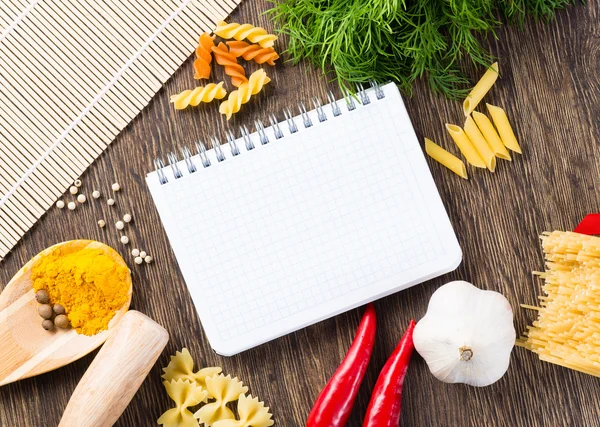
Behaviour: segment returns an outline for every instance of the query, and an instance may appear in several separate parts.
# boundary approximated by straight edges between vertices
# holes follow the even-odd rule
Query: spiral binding
[[[293,119],[293,116],[289,108],[284,108],[283,113],[284,111],[285,120],[287,121],[289,130],[291,134],[292,134],[298,131],[297,125]]]
[[[168,166],[166,166],[160,158],[156,158],[153,162],[160,184],[168,184],[168,179],[164,171],[166,167],[171,167],[174,179],[178,179],[184,176],[179,166],[177,155],[171,151],[167,156]],[[190,174],[197,172],[198,168],[193,159],[193,152],[187,147],[183,147],[181,151],[182,158],[187,169]],[[196,141],[195,147],[203,169],[212,165],[207,153],[206,147],[203,141]],[[255,149],[255,144],[246,125],[238,128],[247,152]],[[242,154],[235,136],[231,130],[226,130],[226,137],[232,157]],[[254,123],[260,144],[265,145],[271,142],[267,134],[264,123],[257,119]],[[298,132],[299,128],[290,109],[286,107],[283,112],[290,135]],[[267,117],[276,140],[283,138],[284,134],[275,115],[271,112]],[[227,160],[220,141],[215,136],[211,136],[210,141],[218,162]],[[333,118],[344,114],[332,92],[330,91],[326,94]],[[328,117],[323,105],[318,98],[314,96],[312,103],[320,123],[327,121]],[[314,125],[303,102],[299,102],[298,107],[304,128],[308,128]],[[369,95],[362,84],[356,84],[358,99],[363,106],[372,103]],[[352,111],[356,109],[355,96],[346,91],[344,95],[347,111]],[[377,100],[384,99],[385,94],[381,86],[376,81],[369,81]]]
[[[226,136],[229,144],[231,148],[231,152],[232,156],[236,156],[240,154],[240,151],[238,146],[237,145],[236,139],[231,130],[227,130],[229,131],[226,131]]]
[[[327,117],[321,105],[321,104],[320,100],[316,97],[315,96],[312,100],[314,108],[314,109],[317,113],[318,118],[320,123],[321,122],[326,121]]]
[[[269,141],[268,137],[267,137],[263,123],[259,120],[255,120],[255,126],[259,135],[260,141],[263,145],[267,144]]]
[[[207,155],[206,151],[207,151],[205,146],[203,142],[199,140],[196,144],[197,151],[202,162],[203,167],[207,167],[211,166],[211,164],[210,160]]]
[[[174,175],[175,179],[181,178],[183,175],[177,163],[178,162],[176,154],[172,152],[167,154],[168,161],[170,165]]]
[[[244,140],[244,141],[247,151],[249,151],[255,148],[253,143],[251,140],[249,132],[247,127],[245,125],[240,127],[240,131]]]
[[[284,135],[274,114],[270,113],[268,117],[269,117],[269,121],[274,131],[275,137],[277,139],[283,138]]]

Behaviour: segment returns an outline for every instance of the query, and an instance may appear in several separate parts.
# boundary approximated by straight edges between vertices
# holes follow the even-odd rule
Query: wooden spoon
[[[42,320],[38,314],[38,306],[31,278],[31,269],[40,258],[59,248],[64,251],[73,252],[86,248],[100,249],[118,264],[127,267],[121,256],[112,248],[99,242],[88,240],[74,240],[55,245],[43,251],[28,262],[11,280],[0,295],[0,368],[0,386],[16,381],[50,371],[70,363],[86,355],[104,343],[113,327],[118,323],[130,305],[132,290],[131,275],[127,277],[128,295],[127,302],[119,309],[109,323],[108,329],[92,336],[80,335],[73,329],[63,329],[55,328],[51,331],[44,330],[41,325]]]

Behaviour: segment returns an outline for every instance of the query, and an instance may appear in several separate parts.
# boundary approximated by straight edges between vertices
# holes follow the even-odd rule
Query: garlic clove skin
[[[516,339],[516,333],[513,323],[513,312],[508,300],[498,292],[481,290],[466,281],[455,281],[442,286],[431,297],[426,315],[416,325],[413,338],[416,349],[425,360],[432,374],[438,379],[447,383],[462,383],[479,387],[490,385],[500,379],[507,371],[510,361],[510,355]]]

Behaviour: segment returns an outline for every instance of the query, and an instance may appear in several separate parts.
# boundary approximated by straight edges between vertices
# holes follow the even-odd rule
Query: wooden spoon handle
[[[129,311],[122,318],[81,379],[69,401],[58,427],[109,427],[115,423],[130,402],[167,343],[169,335],[163,327],[148,317],[136,311]]]

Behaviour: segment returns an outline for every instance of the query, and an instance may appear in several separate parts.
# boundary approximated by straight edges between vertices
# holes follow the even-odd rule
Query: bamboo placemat
[[[153,96],[193,51],[200,33],[213,29],[217,21],[225,19],[242,0],[1,0],[0,5],[0,261],[70,185],[107,147],[121,130],[147,105]]]

